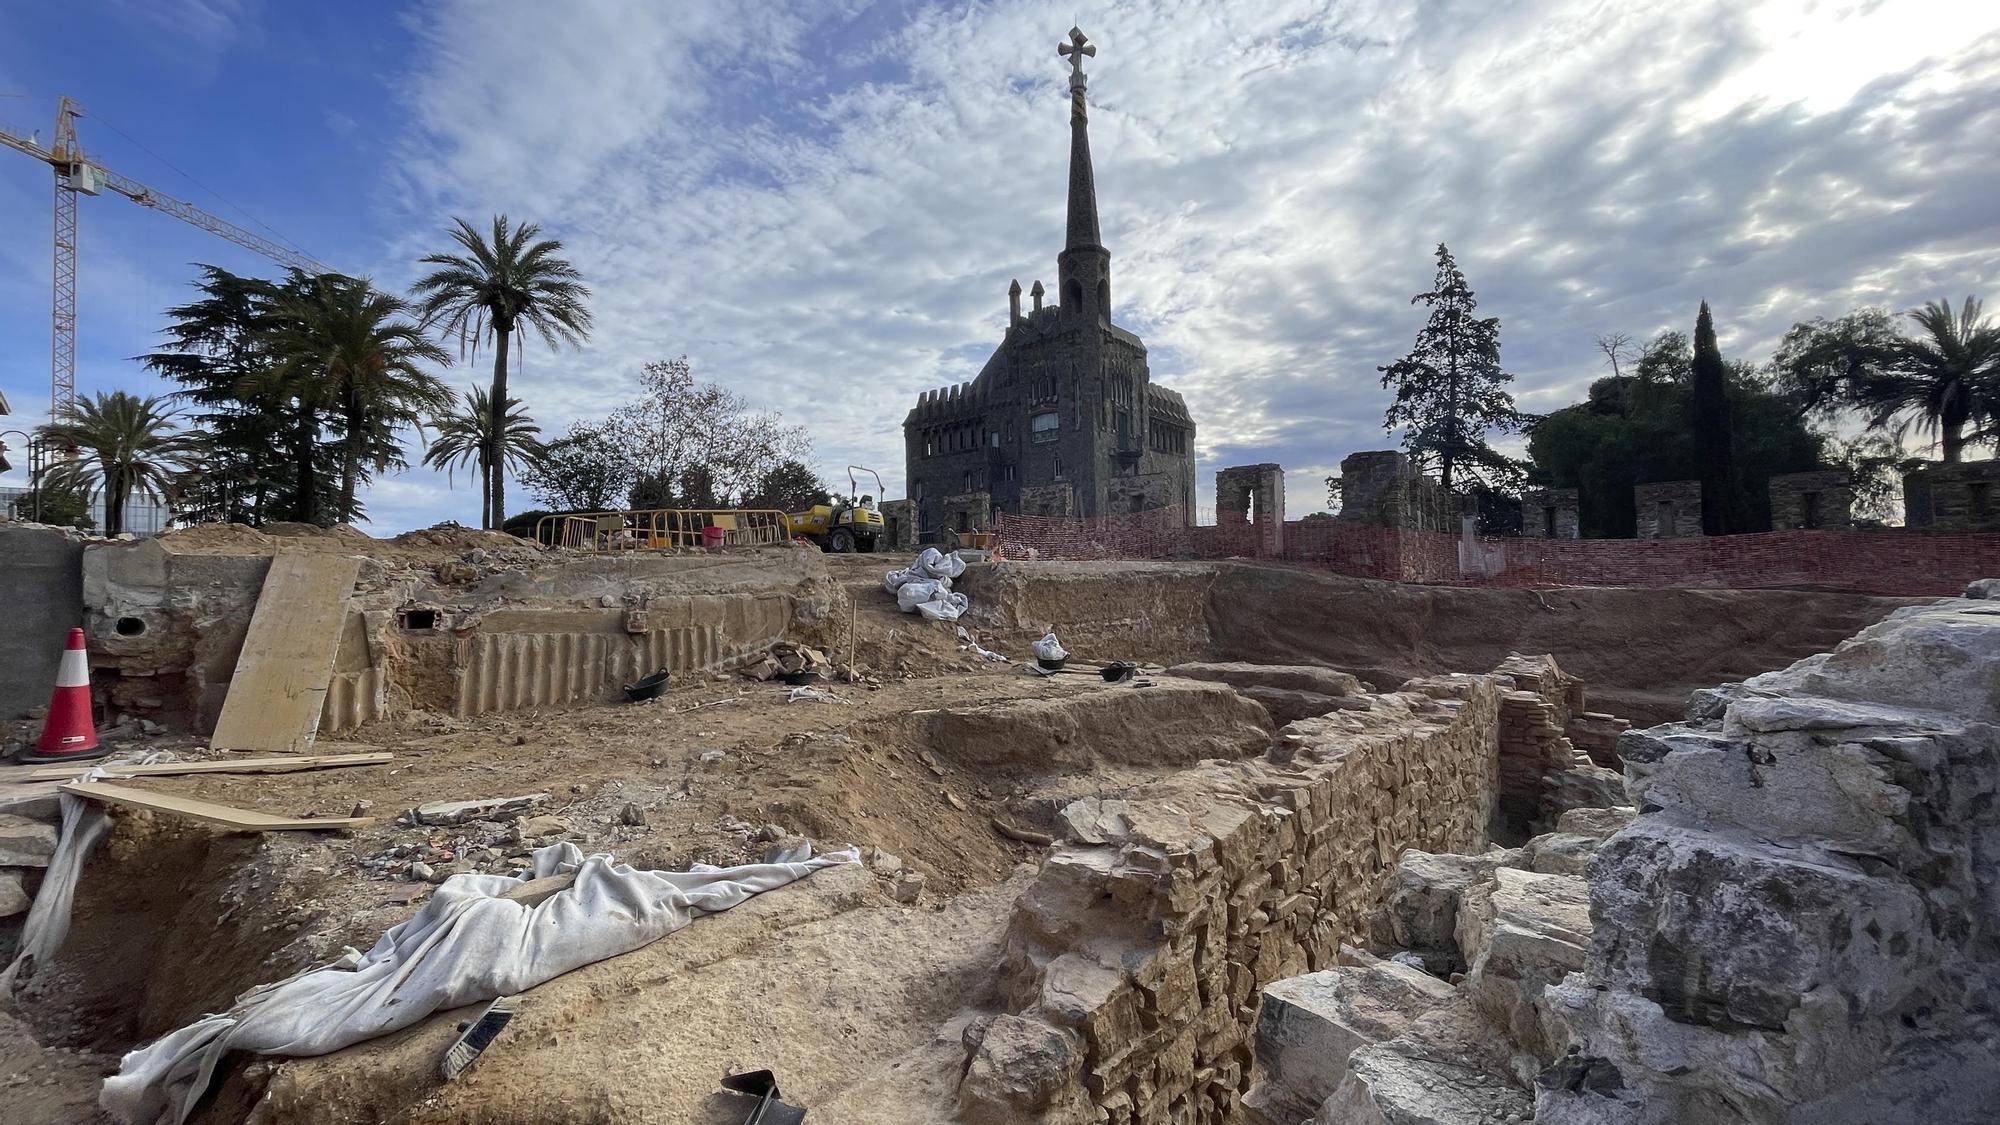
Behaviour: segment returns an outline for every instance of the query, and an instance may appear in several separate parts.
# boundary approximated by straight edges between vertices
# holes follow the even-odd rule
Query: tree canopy
[[[1669,332],[1655,338],[1630,368],[1634,374],[1601,378],[1592,384],[1586,401],[1554,412],[1538,420],[1530,433],[1529,450],[1536,477],[1555,487],[1578,489],[1581,531],[1585,537],[1631,537],[1635,532],[1634,486],[1644,482],[1700,479],[1704,454],[1689,423],[1693,385],[1693,353],[1684,334]],[[1745,364],[1724,363],[1724,387],[1737,493],[1747,530],[1769,527],[1768,483],[1771,476],[1824,466],[1828,440],[1808,427],[1795,403]]]
[[[548,347],[579,346],[588,339],[593,320],[587,306],[590,292],[571,263],[561,256],[562,242],[540,238],[540,227],[533,223],[513,225],[505,214],[492,217],[490,238],[459,217],[449,235],[463,253],[427,255],[422,262],[435,268],[412,286],[425,324],[457,338],[462,352],[490,338],[495,346],[490,402],[512,402],[507,387],[509,350],[514,334],[532,330]],[[507,458],[499,428],[488,429],[485,463],[489,468],[488,526],[496,526],[504,519]]]
[[[1385,426],[1404,429],[1403,445],[1425,468],[1435,470],[1445,488],[1477,482],[1493,484],[1517,479],[1520,465],[1491,447],[1488,435],[1516,431],[1523,425],[1507,387],[1513,377],[1499,367],[1499,319],[1475,317],[1475,296],[1447,247],[1440,242],[1436,252],[1437,272],[1432,290],[1411,298],[1430,307],[1430,315],[1409,354],[1383,368],[1382,386],[1393,389],[1396,395],[1385,416]]]

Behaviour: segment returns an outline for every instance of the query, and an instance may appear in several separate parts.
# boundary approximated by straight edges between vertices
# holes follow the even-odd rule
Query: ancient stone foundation
[[[1359,932],[1384,874],[1404,849],[1462,850],[1484,847],[1497,779],[1496,734],[1504,677],[1460,675],[1410,681],[1401,692],[1371,697],[1369,710],[1342,710],[1288,726],[1279,757],[1205,764],[1127,795],[1065,810],[1073,829],[1016,906],[1005,943],[1002,982],[1010,1010],[976,1036],[961,1093],[961,1114],[971,1122],[1219,1122],[1240,1120],[1240,1097],[1249,1084],[1257,990],[1264,981],[1333,964],[1341,943]]]

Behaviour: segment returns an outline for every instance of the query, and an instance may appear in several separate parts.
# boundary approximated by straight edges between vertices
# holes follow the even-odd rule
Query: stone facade
[[[1851,473],[1836,469],[1776,475],[1768,482],[1772,530],[1812,529],[1843,530],[1852,529],[1853,490]]]
[[[943,499],[941,511],[942,517],[941,527],[961,532],[975,532],[991,530],[993,523],[993,506],[991,493],[982,490],[947,496]]]
[[[1267,463],[1221,469],[1216,478],[1217,526],[1222,527],[1239,526],[1254,523],[1258,530],[1258,554],[1263,555],[1280,555],[1284,549],[1284,474],[1280,465]]]
[[[1904,475],[1905,525],[1912,529],[1951,532],[2000,531],[2000,461],[1986,460],[1951,464],[1927,464]]]
[[[878,538],[877,551],[900,553],[908,553],[917,549],[917,523],[914,503],[908,499],[881,502],[880,508],[884,516],[884,531]]]
[[[1137,336],[1111,322],[1110,252],[1102,246],[1088,138],[1083,73],[1071,74],[1071,155],[1066,244],[1058,258],[1060,304],[1044,306],[1041,282],[1034,283],[1032,309],[1022,311],[1018,280],[1009,290],[1009,320],[1005,338],[972,381],[924,393],[904,421],[908,494],[915,508],[918,538],[927,539],[946,527],[967,532],[968,512],[948,499],[981,492],[989,496],[990,512],[1098,517],[1176,506],[1193,518],[1195,424],[1180,394],[1151,382],[1145,346]]]
[[[1579,493],[1577,489],[1550,489],[1529,489],[1522,494],[1523,521],[1521,534],[1525,538],[1562,539],[1575,539],[1580,538]]]
[[[1402,451],[1360,451],[1342,459],[1339,483],[1341,506],[1338,519],[1396,529],[1456,532],[1460,531],[1460,505],[1457,497],[1420,471]]]
[[[1701,485],[1698,480],[1640,483],[1634,489],[1636,513],[1636,536],[1643,540],[1702,536],[1702,514]]]

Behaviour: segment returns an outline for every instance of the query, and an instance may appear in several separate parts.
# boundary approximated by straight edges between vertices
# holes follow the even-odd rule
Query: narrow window
[[[1990,484],[1983,482],[1969,484],[1967,488],[1968,506],[1968,515],[1972,521],[1983,522],[1990,518]]]
[[[1800,524],[1803,528],[1815,529],[1820,527],[1820,494],[1815,491],[1808,491],[1801,494],[1800,509]]]
[[[1544,506],[1543,511],[1543,537],[1552,538],[1556,537],[1556,529],[1557,509],[1553,506]]]
[[[1052,466],[1052,474],[1055,479],[1061,479],[1064,474],[1063,462],[1059,453],[1053,455]]]

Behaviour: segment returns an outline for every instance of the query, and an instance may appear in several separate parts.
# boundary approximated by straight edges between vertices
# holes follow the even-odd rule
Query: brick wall
[[[1797,530],[1726,536],[1647,540],[1481,538],[1474,543],[1481,565],[1461,567],[1462,541],[1455,535],[1368,526],[1340,520],[1317,519],[1286,523],[1282,559],[1342,574],[1404,582],[1521,587],[1589,586],[1742,588],[1802,586],[1897,596],[1946,596],[1958,594],[1970,580],[2000,575],[2000,533],[1930,534],[1893,530],[1858,532]],[[996,518],[1004,549],[1016,558],[1081,559],[1216,559],[1257,556],[1253,527],[1183,526],[1181,512],[1167,511],[1098,520],[1039,519],[1003,513]]]
[[[1096,821],[1080,836],[1105,842],[1060,845],[1014,907],[999,973],[1010,1010],[978,1036],[960,1092],[962,1118],[969,1122],[1216,1123],[1241,1120],[1240,1096],[1249,1084],[1258,989],[1269,981],[1334,964],[1339,944],[1358,935],[1386,874],[1402,850],[1477,851],[1485,845],[1498,774],[1497,735],[1504,678],[1460,675],[1413,680],[1399,693],[1372,697],[1369,711],[1341,711],[1287,727],[1291,760],[1212,761],[1094,808]]]

